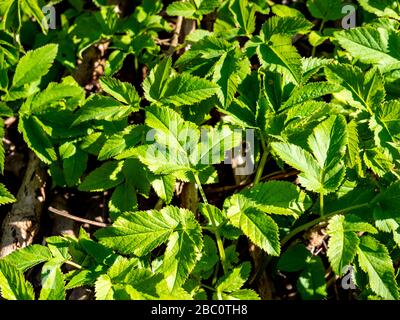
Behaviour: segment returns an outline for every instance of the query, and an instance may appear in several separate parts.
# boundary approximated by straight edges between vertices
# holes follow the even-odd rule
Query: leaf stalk
[[[281,242],[281,246],[283,246],[287,243],[295,236],[299,233],[308,229],[321,222],[323,222],[328,219],[337,214],[344,213],[355,210],[368,207],[372,204],[369,201],[368,203],[364,203],[362,204],[356,205],[343,209],[335,211],[320,217],[300,226],[294,229],[290,232],[283,238]]]
[[[201,184],[198,174],[194,174],[194,177],[204,204],[206,204],[208,212],[212,226],[212,231],[214,232],[216,239],[218,249],[222,266],[225,274],[227,272],[226,267],[226,256],[221,236],[220,235],[219,230],[212,212],[209,208],[208,206],[209,204],[206,196]]]
[[[261,138],[263,153],[257,169],[256,175],[254,180],[253,185],[255,185],[259,183],[262,177],[263,172],[269,155],[269,150],[266,145],[266,143],[263,137]]]

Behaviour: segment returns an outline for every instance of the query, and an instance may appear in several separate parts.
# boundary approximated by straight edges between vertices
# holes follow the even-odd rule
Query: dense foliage
[[[48,194],[65,192],[86,197],[105,210],[107,227],[81,227],[76,236],[63,236],[43,231],[43,240],[13,252],[0,260],[0,292],[4,299],[67,299],[75,288],[83,287],[93,291],[96,299],[265,299],[269,298],[334,299],[399,299],[400,226],[400,5],[394,0],[360,0],[353,4],[354,16],[342,10],[349,3],[338,0],[309,0],[283,4],[260,0],[116,1],[52,0],[3,0],[0,5],[0,136],[14,138],[34,152],[48,172]],[[241,147],[250,128],[254,134],[254,144],[246,147],[257,169],[237,182],[225,151]],[[4,184],[0,184],[0,202],[5,216],[17,199],[9,186],[4,163],[11,151],[0,145],[0,169],[5,175]],[[177,185],[195,185],[194,209],[179,201]],[[52,28],[45,9],[55,7],[56,27]],[[342,21],[356,18],[356,26],[343,30]],[[342,278],[355,287],[345,291]],[[17,118],[17,125],[4,125],[12,117]],[[88,67],[89,63],[100,65],[100,71]],[[84,206],[70,212],[83,214]],[[223,143],[225,150],[213,148]]]

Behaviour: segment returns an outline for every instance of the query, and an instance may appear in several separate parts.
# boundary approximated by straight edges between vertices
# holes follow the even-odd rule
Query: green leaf
[[[42,10],[37,0],[24,0],[22,8],[28,15],[33,16],[37,23],[39,23],[43,33],[46,34],[49,28],[47,21],[47,19]]]
[[[302,82],[305,83],[316,73],[323,67],[325,66],[333,63],[333,59],[318,58],[312,57],[304,58],[303,56],[302,61],[302,69],[303,77]]]
[[[152,145],[146,146],[141,146],[136,149],[135,153],[142,163],[146,165],[149,169],[149,170],[158,175],[164,174],[171,175],[184,181],[188,181],[188,174],[190,170],[190,166],[187,160],[187,156],[184,154],[182,154],[180,150],[170,149],[166,149],[164,145],[160,145],[156,143]]]
[[[23,273],[15,267],[9,263],[3,260],[0,260],[0,293],[2,297],[8,300],[34,300],[34,291],[32,285],[24,279]]]
[[[210,236],[205,235],[203,241],[204,244],[202,254],[200,259],[194,268],[193,273],[199,275],[203,279],[208,279],[212,274],[215,265],[219,262],[219,258],[218,254],[217,247],[214,240]]]
[[[357,252],[359,245],[360,240],[355,232],[346,230],[345,221],[345,217],[341,215],[337,215],[330,219],[327,232],[330,237],[329,241],[328,246],[327,254],[331,265],[333,270],[337,275],[341,276],[346,271],[346,267],[350,265],[353,261]]]
[[[255,22],[256,18],[255,14],[257,7],[253,4],[246,0],[233,0],[230,5],[229,8],[234,18],[236,26],[240,27],[240,33],[246,35],[251,35],[255,30]]]
[[[139,143],[143,137],[144,131],[144,127],[141,125],[133,125],[127,127],[122,131],[114,134],[110,137],[106,141],[100,151],[98,156],[99,160],[105,160],[110,158],[115,157],[121,154],[125,151],[133,147]]]
[[[284,16],[286,17],[273,16],[266,21],[263,25],[261,30],[260,35],[264,40],[270,40],[271,36],[277,34],[284,35],[293,36],[297,34],[304,34],[308,32],[313,26],[313,24],[307,20],[302,16]]]
[[[389,232],[393,233],[393,237],[396,243],[400,243],[398,236],[400,224],[400,220],[397,213],[398,211],[397,207],[400,203],[399,191],[400,189],[400,182],[394,183],[385,190],[381,191],[372,202],[376,204],[373,210],[373,215],[375,222],[376,227],[380,230],[384,232]]]
[[[343,15],[342,10],[343,5],[341,0],[331,0],[328,2],[324,0],[307,0],[307,6],[313,17],[326,21],[335,20],[341,19]]]
[[[308,143],[313,155],[307,151],[293,144],[288,143],[276,142],[272,143],[272,148],[277,155],[289,165],[301,171],[299,178],[299,182],[306,188],[311,191],[325,194],[336,191],[343,179],[345,170],[343,160],[346,149],[347,139],[346,122],[345,117],[341,116],[332,116],[314,128],[313,132],[308,139]]]
[[[151,184],[154,190],[159,197],[168,204],[170,203],[174,194],[175,188],[176,179],[171,175],[159,175],[151,181]]]
[[[221,4],[220,0],[197,0],[197,2],[196,6],[198,6],[198,11],[197,11],[199,15],[204,15],[212,12],[220,6]],[[197,4],[200,3],[200,5]]]
[[[57,261],[50,261],[45,263],[42,269],[41,276],[41,280],[42,288],[40,294],[39,300],[65,300],[65,293],[66,295],[65,289],[64,276],[60,268],[60,263]]]
[[[213,205],[206,205],[201,203],[198,207],[200,213],[206,218],[209,227],[213,228],[213,224],[210,214],[214,215],[213,216],[215,225],[218,227],[221,234],[224,238],[233,240],[238,238],[241,234],[240,230],[232,225],[229,221],[225,210],[221,210]],[[229,207],[229,201],[227,205]]]
[[[241,51],[237,49],[233,49],[228,52],[223,54],[214,65],[213,76],[213,82],[219,85],[219,90],[217,91],[217,95],[222,106],[226,108],[230,105],[234,98],[237,91],[238,86],[242,81],[243,77],[250,72],[250,63],[248,59],[242,56]]]
[[[3,139],[5,134],[4,125],[4,121],[1,117],[0,120],[0,158],[0,173],[3,174],[4,174],[4,170],[5,152],[4,148]]]
[[[86,100],[85,104],[81,107],[77,113],[77,117],[71,126],[76,126],[84,122],[92,120],[120,120],[128,116],[132,112],[135,110],[132,107],[124,105],[114,99],[110,97],[96,95],[92,95]]]
[[[15,88],[32,82],[38,80],[47,73],[54,61],[56,57],[58,49],[58,45],[54,44],[49,44],[35,50],[29,51],[25,56],[21,58],[16,68],[12,84]]]
[[[342,116],[333,116],[320,124],[313,130],[313,134],[309,136],[308,143],[320,167],[325,171],[326,171],[335,166],[340,159],[344,156],[347,141],[346,124],[346,119]]]
[[[102,274],[104,275],[100,275],[96,281],[95,286],[95,292],[96,300],[113,300],[114,296],[114,291],[112,287],[112,283],[110,277],[106,274]]]
[[[388,211],[392,214],[395,215],[397,211],[400,204],[400,181],[395,181],[397,182],[392,183],[389,187],[377,195],[373,201],[374,204],[379,204],[379,205],[383,210]]]
[[[375,224],[378,229],[383,232],[392,233],[393,235],[393,239],[398,245],[400,242],[399,234],[400,228],[399,230],[400,224],[400,219],[395,215],[389,211],[387,211],[383,210],[379,205],[374,208],[373,212],[373,216],[375,221]]]
[[[200,134],[196,125],[188,121],[184,121],[178,113],[168,108],[152,106],[146,109],[146,118],[145,123],[151,128],[156,129],[155,140],[175,150],[179,150],[183,154],[192,149],[197,144]],[[188,142],[187,140],[189,134],[191,139]]]
[[[274,214],[299,216],[311,206],[311,199],[302,191],[292,183],[281,181],[272,181],[264,183],[260,183],[239,193],[252,202],[250,205],[267,213]]]
[[[6,256],[4,259],[6,262],[11,264],[18,269],[23,272],[43,262],[49,261],[52,257],[50,250],[46,247],[38,244],[34,244],[17,250]]]
[[[179,287],[184,283],[188,276],[195,266],[196,262],[200,259],[203,246],[203,241],[201,229],[194,217],[193,214],[188,211],[186,211],[181,223],[181,230],[178,230],[168,238],[168,244],[164,255],[163,266],[163,272],[169,288],[171,292],[175,289]]]
[[[255,244],[265,251],[270,255],[279,256],[280,252],[280,245],[278,227],[274,220],[259,209],[253,206],[251,202],[247,198],[242,195],[235,195],[225,202],[225,206],[227,209],[227,215],[233,226],[240,228],[245,235]]]
[[[247,280],[250,274],[251,266],[249,262],[246,262],[239,266],[235,268],[229,273],[220,279],[218,282],[215,295],[218,300],[258,300],[260,299],[256,292],[252,290],[248,289],[241,289]]]
[[[84,91],[72,77],[69,76],[64,78],[61,83],[56,83],[52,82],[48,85],[46,89],[40,92],[33,97],[32,103],[30,107],[29,113],[39,114],[53,109],[52,111],[56,110],[60,108],[64,108],[72,110],[84,99],[85,95]]]
[[[201,132],[201,139],[197,149],[197,151],[194,147],[190,157],[191,164],[201,165],[220,164],[225,158],[227,150],[228,151],[239,145],[242,141],[242,131],[234,131],[227,126],[221,126],[218,128],[203,126]]]
[[[177,1],[172,3],[168,6],[166,11],[169,16],[182,16],[188,18],[194,17],[195,12],[196,13],[197,9],[195,5],[191,2],[185,2]]]
[[[160,99],[160,103],[165,104],[172,104],[176,106],[191,105],[202,101],[214,95],[218,91],[218,86],[211,82],[207,80],[191,75],[187,73],[183,73],[174,77],[168,82],[167,86]]]
[[[135,109],[139,110],[140,97],[135,88],[131,84],[126,82],[122,82],[116,79],[109,77],[102,77],[100,80],[100,84],[103,90],[119,101],[125,104],[129,105]]]
[[[341,46],[351,54],[353,58],[358,60],[363,63],[377,65],[383,73],[400,68],[400,56],[396,48],[399,46],[400,40],[400,36],[396,33],[391,33],[387,30],[382,28],[370,26],[365,26],[337,32],[334,35]]]
[[[79,246],[91,257],[95,260],[98,264],[111,266],[115,262],[118,257],[110,248],[106,247],[95,241],[91,239],[89,235],[82,227],[79,232]]]
[[[199,40],[193,43],[191,49],[182,54],[178,59],[175,64],[179,69],[190,72],[194,74],[203,75],[213,72],[214,65],[225,55],[238,47],[235,45],[212,34],[208,34]],[[235,51],[239,53],[239,49]]]
[[[111,227],[104,228],[96,232],[96,236],[103,244],[124,254],[134,254],[140,256],[145,255],[163,243],[168,241],[164,257],[162,269],[169,289],[171,291],[181,286],[200,258],[203,245],[201,229],[192,212],[188,210],[170,206],[158,211],[153,210],[147,211],[142,211],[126,214],[118,218]]]
[[[126,181],[134,186],[138,193],[139,193],[145,197],[147,197],[149,193],[151,188],[149,176],[150,174],[147,168],[141,164],[139,160],[134,158],[129,158],[124,160],[123,169],[123,173]]]
[[[294,168],[302,172],[299,176],[302,185],[307,186],[309,190],[318,189],[320,182],[319,184],[320,169],[317,162],[309,152],[296,145],[287,143],[276,143],[272,143],[272,147],[274,151],[281,159]]]
[[[385,299],[392,299],[396,300],[399,299],[399,293],[394,274],[394,270],[391,258],[386,247],[375,239],[369,236],[363,236],[361,239],[358,251],[358,261],[362,270],[368,274],[370,287],[378,295]]]
[[[116,187],[116,188],[112,194],[111,198],[108,204],[110,213],[110,217],[114,220],[120,215],[124,212],[131,211],[137,209],[137,197],[136,190],[132,184],[128,182],[126,182]]]
[[[149,106],[146,111],[146,125],[154,130],[149,131],[147,135],[148,142],[155,141],[150,144],[141,146],[134,150],[132,154],[137,156],[152,172],[158,175],[173,175],[174,177],[187,182],[191,176],[190,172],[205,172],[208,176],[210,171],[206,171],[208,165],[220,163],[225,157],[225,152],[236,146],[242,141],[240,132],[234,132],[225,125],[216,129],[206,126],[203,127],[200,141],[200,132],[195,124],[188,121],[184,121],[179,114],[169,108],[163,107]]]
[[[152,69],[148,77],[143,81],[143,85],[144,93],[146,99],[151,102],[157,102],[162,96],[165,90],[166,84],[169,80],[171,73],[172,67],[171,69],[172,62],[171,58],[165,58],[156,67]]]
[[[347,125],[348,139],[347,152],[347,156],[346,163],[350,168],[353,168],[359,163],[360,159],[360,143],[358,131],[357,126],[357,122],[353,120]]]
[[[15,197],[8,191],[4,185],[0,183],[0,205],[2,204],[6,204],[11,203],[16,201]]]
[[[371,169],[374,173],[380,177],[382,177],[389,172],[393,172],[395,165],[393,159],[387,151],[379,148],[374,148],[372,149],[366,149],[364,153],[363,159],[367,167]]]
[[[111,76],[118,72],[123,66],[123,64],[126,58],[129,54],[127,52],[123,52],[120,50],[113,50],[109,56],[105,64],[105,68],[104,73],[107,76]]]
[[[87,165],[88,158],[88,154],[79,148],[75,148],[74,153],[68,157],[63,160],[63,171],[65,180],[68,186],[75,186],[86,169]]]
[[[178,225],[180,217],[176,215],[175,209],[164,209],[160,211],[153,210],[147,211],[140,211],[123,215],[116,220],[111,227],[104,228],[96,232],[96,236],[100,241],[103,244],[125,254],[134,254],[138,256],[145,255],[167,240]]]
[[[310,257],[312,256],[311,252],[302,244],[295,244],[287,249],[281,256],[279,259],[277,266],[278,269],[285,272],[296,272],[304,270]]]
[[[47,237],[46,240],[47,246],[51,252],[52,256],[59,261],[65,261],[71,259],[71,256],[69,252],[70,244],[71,244],[69,239],[64,237],[58,236]]]
[[[224,293],[226,292],[221,293],[221,299],[224,300],[261,300],[259,296],[254,290],[250,289],[242,289],[232,292],[228,293]]]
[[[44,163],[49,164],[56,160],[57,156],[52,143],[46,131],[43,123],[35,116],[30,116],[28,117],[21,117],[18,126],[19,131],[22,132],[25,141],[28,145]]]
[[[304,270],[301,274],[297,282],[297,288],[300,294],[304,300],[311,300],[322,299],[326,297],[327,295],[325,277],[325,270],[324,266],[320,257],[315,256],[306,264],[306,268]]]
[[[90,173],[79,186],[79,190],[84,191],[91,191],[91,192],[108,190],[122,183],[123,181],[122,169],[123,163],[122,161],[111,161],[109,162],[104,162],[101,166]]]
[[[258,55],[261,62],[264,67],[272,71],[283,72],[287,74],[292,76],[293,80],[297,83],[299,83],[301,79],[301,57],[297,51],[297,49],[292,45],[292,41],[290,37],[278,35],[273,35],[270,40],[268,44],[263,44],[259,45],[258,49]]]
[[[321,45],[327,40],[329,39],[329,37],[322,35],[322,33],[315,31],[311,31],[308,37],[309,43],[310,43],[312,47],[317,47]]]
[[[301,87],[298,87],[292,92],[290,97],[284,104],[281,108],[284,109],[288,108],[296,104],[300,104],[305,102],[311,100],[325,96],[331,94],[340,90],[339,86],[325,82],[314,82],[312,83],[308,83]]]
[[[398,157],[398,151],[393,151],[393,146],[395,146],[400,136],[400,114],[399,110],[400,102],[399,100],[392,100],[379,104],[376,108],[375,115],[371,119],[369,125],[370,129],[374,132],[374,139],[376,146],[388,151],[394,159]]]
[[[372,13],[380,17],[386,17],[398,19],[399,18],[398,11],[398,5],[396,1],[390,0],[359,0],[359,2],[362,8],[367,11]]]
[[[14,114],[13,110],[4,102],[0,102],[0,116],[5,117],[12,117]]]
[[[151,171],[157,174],[170,174],[174,173],[178,170],[190,170],[190,162],[187,154],[196,147],[200,136],[200,132],[195,124],[182,119],[180,115],[171,109],[163,107],[150,106],[146,110],[146,125],[155,130],[152,132],[156,143],[153,143],[149,146],[144,146],[140,147],[139,157],[140,161],[147,165]]]
[[[106,269],[102,266],[98,266],[95,270],[90,270],[86,269],[77,271],[69,280],[68,284],[65,287],[66,290],[72,289],[77,287],[81,287],[87,285],[93,285],[96,281],[96,280],[100,275],[105,273]]]
[[[229,273],[219,280],[216,288],[217,292],[233,292],[241,289],[247,280],[250,274],[251,269],[251,265],[249,262],[245,262],[239,266],[235,268]]]
[[[350,94],[350,97],[338,93],[342,99],[348,102],[352,106],[364,108],[371,113],[376,107],[382,103],[385,97],[384,81],[379,71],[375,67],[366,73],[359,68],[358,67],[344,64],[339,64],[335,65],[328,65],[325,69],[326,76],[328,80],[341,86]]]
[[[3,4],[2,3],[4,14],[4,27],[7,29],[15,30],[16,29],[19,31],[21,24],[20,1],[10,0],[9,0]],[[16,28],[13,27],[16,25]]]
[[[366,222],[361,218],[358,215],[350,214],[349,213],[345,215],[344,226],[344,230],[346,231],[361,232],[365,233],[367,232],[373,234],[374,234],[378,233],[377,229],[370,224],[370,223]]]

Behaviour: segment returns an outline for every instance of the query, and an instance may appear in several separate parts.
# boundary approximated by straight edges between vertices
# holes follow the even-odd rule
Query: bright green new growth
[[[292,285],[298,299],[331,299],[341,295],[340,283],[349,273],[357,288],[345,294],[356,299],[399,299],[400,193],[400,65],[399,4],[395,1],[358,0],[357,26],[346,30],[337,27],[344,16],[342,0],[299,0],[292,6],[257,0],[194,0],[169,2],[144,0],[134,5],[132,12],[110,2],[94,0],[89,11],[81,1],[70,1],[60,6],[60,25],[51,31],[37,0],[7,0],[0,4],[0,136],[0,172],[7,177],[0,184],[0,205],[9,213],[20,199],[9,176],[13,153],[23,153],[29,149],[41,160],[40,166],[48,173],[46,192],[52,197],[56,194],[85,199],[76,222],[94,224],[89,228],[83,226],[75,236],[51,236],[15,251],[0,260],[0,296],[8,300],[66,300],[74,288],[89,288],[97,300],[170,299],[260,300],[265,298],[265,279],[289,297],[294,292],[283,289],[282,278]],[[101,209],[103,222],[82,220],[87,211]],[[240,165],[254,165],[254,172],[239,178]],[[92,69],[89,77],[81,77],[81,69]],[[96,54],[94,66],[89,66],[92,52]],[[245,140],[250,129],[255,141]]]
[[[313,132],[308,138],[308,147],[311,152],[305,150],[298,146],[288,143],[273,143],[272,147],[279,157],[287,163],[302,172],[299,176],[300,183],[308,190],[323,194],[327,194],[336,191],[344,177],[345,168],[342,160],[344,156],[347,142],[346,123],[343,116],[332,116],[314,128]]]

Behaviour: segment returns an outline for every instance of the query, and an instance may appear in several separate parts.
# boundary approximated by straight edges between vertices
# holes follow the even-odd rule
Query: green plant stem
[[[258,166],[255,178],[252,185],[255,185],[259,183],[262,177],[263,172],[270,152],[266,145],[266,143],[263,137],[261,135],[261,140],[263,152],[261,159]],[[259,269],[254,273],[254,275],[250,281],[250,283],[253,283],[260,273],[265,267],[269,262],[272,256],[268,256],[263,262],[261,265],[261,268],[257,268]]]
[[[260,161],[259,165],[257,169],[256,175],[254,180],[253,185],[255,185],[260,182],[261,178],[262,178],[262,174],[268,158],[268,152],[264,151]]]
[[[220,265],[218,263],[215,268],[213,277],[212,281],[212,285],[215,285],[217,283],[219,270]]]
[[[226,272],[226,256],[222,240],[220,235],[219,230],[212,212],[207,208],[214,233],[215,235],[218,249],[222,266],[224,271],[225,274]],[[194,177],[204,204],[208,205],[208,201],[206,197],[205,193],[203,189],[199,178],[197,174],[194,174]]]
[[[320,33],[321,33],[325,24],[325,20],[322,20],[320,27],[318,31]],[[312,50],[312,57],[315,57],[316,51],[317,46],[314,46]]]
[[[134,67],[136,72],[138,72],[139,68],[139,62],[137,57],[135,54],[134,63]]]
[[[316,51],[316,46],[313,46],[312,52],[311,56],[314,57],[315,57]]]
[[[320,193],[320,198],[319,196],[320,204],[320,216],[323,217],[324,215],[324,197],[323,193]]]
[[[215,288],[209,286],[204,284],[201,284],[199,285],[211,291],[216,291]]]
[[[337,214],[344,213],[358,209],[368,207],[372,204],[368,202],[369,203],[364,203],[359,205],[355,205],[347,208],[335,211],[320,217],[307,223],[296,228],[289,233],[283,238],[281,242],[281,246],[283,246],[290,240],[299,233],[308,229],[309,229],[315,225],[328,219]]]
[[[67,260],[66,259],[65,264],[67,264],[78,269],[82,269],[82,266],[72,261]]]
[[[254,181],[253,180],[253,185],[255,185],[260,182],[269,154],[269,149],[267,149],[265,141],[263,137],[262,137],[261,141],[262,143],[263,153],[260,161],[258,166]]]
[[[156,210],[161,210],[164,203],[164,200],[160,198],[159,198],[154,208]]]
[[[396,170],[391,170],[391,172],[399,181],[400,179],[400,175],[399,174],[394,171]]]

